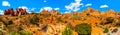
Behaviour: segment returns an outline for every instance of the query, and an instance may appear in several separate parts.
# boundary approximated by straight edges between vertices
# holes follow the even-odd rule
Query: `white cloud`
[[[19,6],[18,8],[27,9],[25,10],[29,9],[25,6]]]
[[[31,8],[33,9],[29,9],[32,11],[33,11],[37,8]]]
[[[18,8],[26,9],[29,13],[29,11],[33,11],[37,8],[29,8],[26,6],[19,6]]]
[[[42,7],[39,12],[40,12],[44,9]]]
[[[3,15],[4,13],[4,11],[2,10],[0,10],[0,15]]]
[[[75,8],[73,11],[75,12],[76,11],[80,10],[80,8]]]
[[[88,3],[90,4],[86,4],[85,6],[92,6],[92,4]]]
[[[47,2],[48,1],[44,0],[43,2]]]
[[[70,5],[65,6],[66,9],[70,11],[76,11],[80,10],[80,6],[82,6],[84,4],[80,2],[83,0],[75,0],[75,2],[74,3],[70,3]]]
[[[32,13],[30,12],[31,10],[26,6],[19,6],[18,8],[26,9],[27,13]]]
[[[75,0],[75,1],[79,3],[83,0]]]
[[[40,12],[43,10],[53,11],[51,10],[54,8],[50,7],[44,7],[40,9]]]
[[[54,8],[54,10],[59,10],[61,8]]]
[[[42,9],[50,11],[52,10],[52,7],[45,7]]]
[[[59,10],[61,8],[56,8],[48,7],[44,7],[40,9],[40,13],[42,10],[48,10],[49,12],[53,10]]]
[[[83,5],[82,7],[84,7]]]
[[[100,8],[107,8],[109,6],[105,4],[106,5],[101,5]]]
[[[10,6],[9,2],[7,1],[2,1],[2,6]]]
[[[67,11],[65,12],[63,13],[72,13]]]

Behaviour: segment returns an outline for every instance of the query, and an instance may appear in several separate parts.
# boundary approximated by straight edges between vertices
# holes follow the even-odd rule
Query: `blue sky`
[[[105,11],[108,10],[113,9],[117,12],[120,11],[120,6],[119,8],[120,4],[120,0],[0,0],[0,14],[2,14],[5,9],[12,8],[14,9],[19,8],[23,8],[29,10],[27,11],[32,11],[39,12],[44,9],[51,11],[52,10],[57,10],[61,12],[62,13],[67,12],[78,11],[82,11],[89,7],[92,8],[97,9],[101,11]]]

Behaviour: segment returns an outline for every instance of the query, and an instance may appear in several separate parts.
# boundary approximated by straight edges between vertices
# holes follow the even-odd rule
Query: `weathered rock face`
[[[83,11],[86,13],[92,13],[97,12],[95,13],[100,13],[99,10],[95,10],[91,8],[87,8],[87,9]]]
[[[19,8],[18,7],[14,13],[14,10],[11,8],[8,9],[4,11],[4,15],[10,15],[14,16],[20,14],[22,15],[27,14],[26,9]]]
[[[11,15],[15,16],[14,15],[14,10],[11,8],[7,10],[11,13]]]
[[[111,10],[105,12],[106,17],[115,17],[115,11],[111,9]]]
[[[11,13],[7,11],[9,10],[5,10],[4,13],[4,15],[7,15]]]
[[[120,18],[120,12],[117,12],[115,15],[116,18]]]
[[[28,13],[31,15],[35,14],[35,12],[30,12],[32,13]]]
[[[14,10],[12,8],[8,8],[10,9],[4,11],[4,15],[13,15],[14,17]]]
[[[17,7],[15,14],[18,15],[18,14],[22,15],[27,14],[26,9],[18,8]]]
[[[51,13],[46,10],[43,10],[39,13],[42,14],[49,14]]]
[[[90,8],[86,8],[88,9],[84,10],[85,13],[89,13],[94,12],[94,9]]]
[[[53,15],[59,15],[62,14],[56,11],[56,10],[52,10],[51,13]]]

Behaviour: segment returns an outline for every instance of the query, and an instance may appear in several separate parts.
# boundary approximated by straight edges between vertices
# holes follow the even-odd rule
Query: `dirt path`
[[[120,28],[118,28],[118,30],[116,34],[114,35],[120,35]]]

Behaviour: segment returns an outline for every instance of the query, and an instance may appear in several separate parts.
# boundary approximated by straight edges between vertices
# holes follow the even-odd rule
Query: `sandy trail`
[[[118,28],[118,30],[116,34],[114,35],[120,35],[120,28]]]

